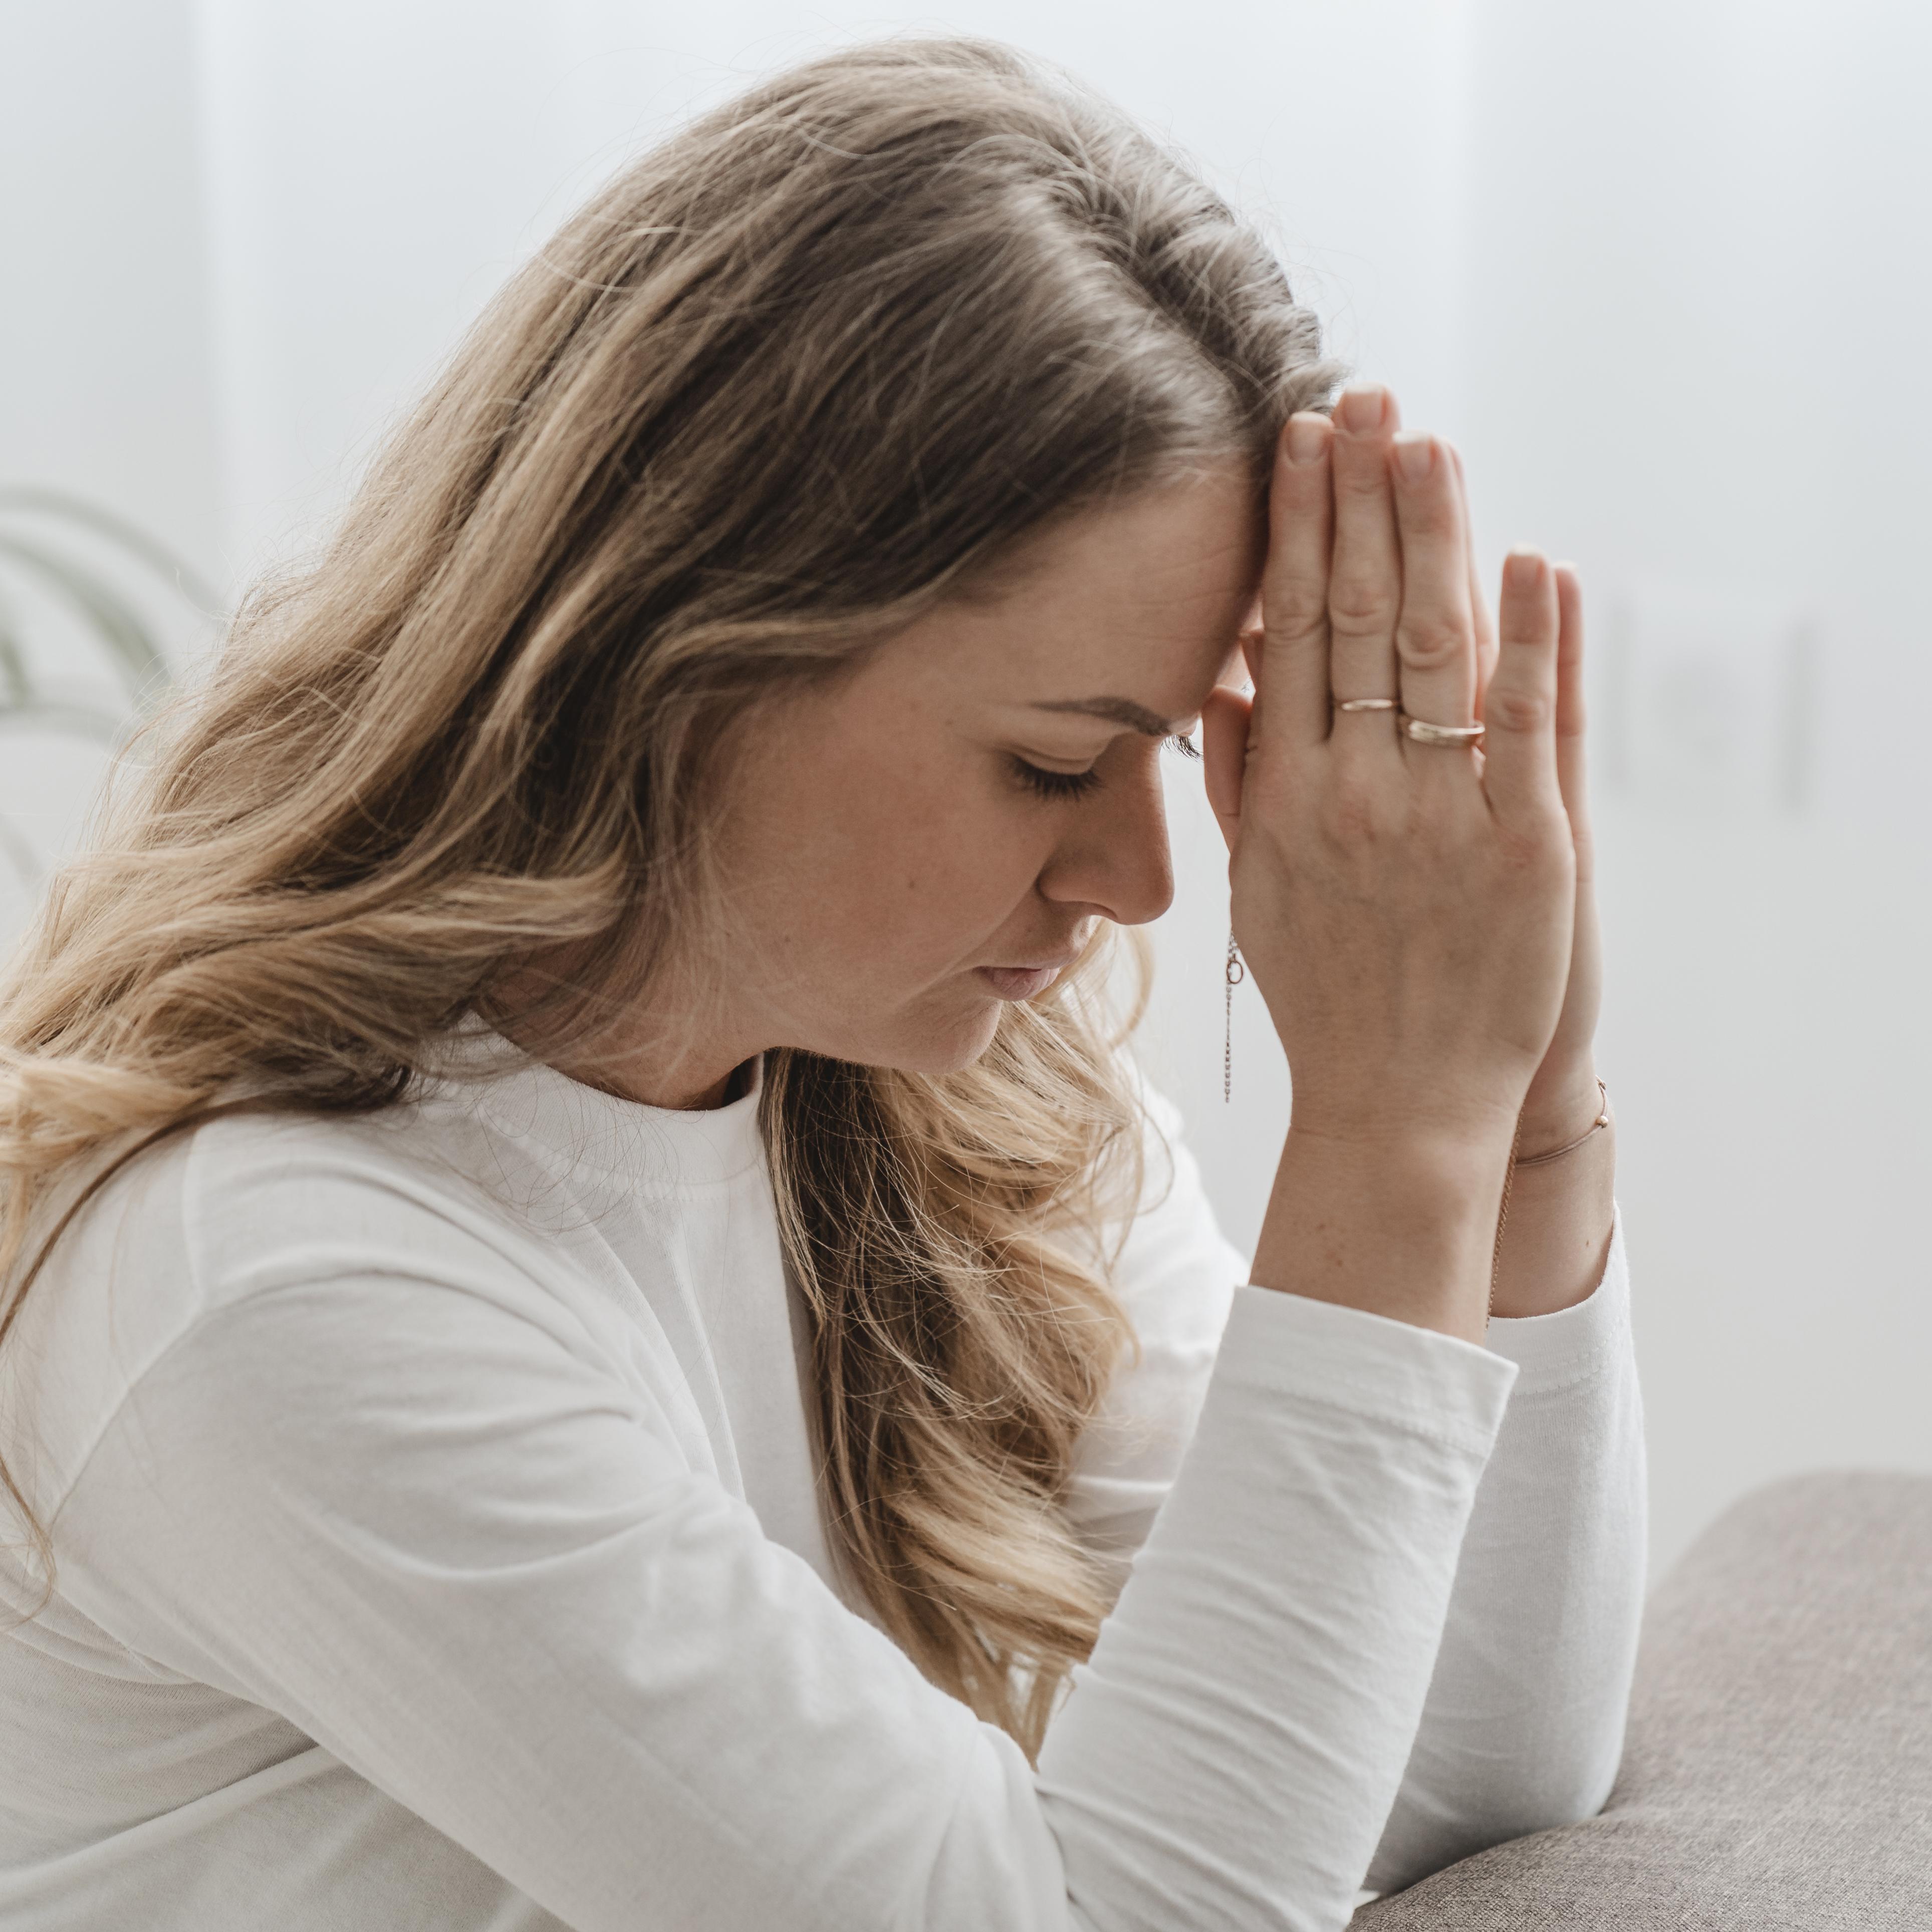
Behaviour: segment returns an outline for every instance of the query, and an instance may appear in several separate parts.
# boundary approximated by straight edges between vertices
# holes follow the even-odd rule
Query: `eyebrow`
[[[1098,717],[1151,736],[1166,736],[1176,733],[1180,728],[1142,705],[1120,697],[1102,695],[1080,700],[1036,701],[1032,708],[1057,713],[1077,713]]]

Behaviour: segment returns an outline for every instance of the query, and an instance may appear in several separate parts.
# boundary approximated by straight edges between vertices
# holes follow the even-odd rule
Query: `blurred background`
[[[0,938],[19,927],[44,867],[72,842],[151,651],[188,662],[255,571],[313,543],[380,435],[502,278],[577,200],[656,134],[768,70],[876,32],[956,29],[1010,39],[1067,64],[1166,134],[1269,229],[1343,356],[1466,452],[1488,576],[1518,538],[1578,562],[1590,597],[1600,866],[1612,968],[1601,1058],[1622,1122],[1622,1187],[1652,1428],[1654,1557],[1662,1563],[1733,1496],[1788,1470],[1854,1464],[1932,1469],[1932,1267],[1918,1223],[1932,1172],[1932,825],[1925,803],[1932,676],[1925,527],[1932,517],[1932,10],[1905,0],[972,0],[904,14],[770,0],[0,0],[8,84],[0,140]],[[1156,934],[1160,974],[1145,1052],[1185,1111],[1227,1227],[1251,1243],[1287,1113],[1287,1079],[1258,998],[1237,1001],[1233,1104],[1221,1099],[1226,866],[1192,769],[1176,760],[1169,787],[1180,889]]]

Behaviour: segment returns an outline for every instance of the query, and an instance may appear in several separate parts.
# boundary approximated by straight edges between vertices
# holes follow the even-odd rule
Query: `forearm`
[[[1492,1323],[1489,1346],[1518,1364],[1520,1375],[1466,1535],[1443,1641],[1417,1741],[1369,1880],[1378,1890],[1394,1889],[1494,1842],[1588,1816],[1602,1804],[1617,1768],[1645,1579],[1645,1477],[1640,1406],[1628,1318],[1628,1276],[1621,1239],[1615,1240],[1601,1286],[1586,1303],[1549,1316]]]
[[[1195,1926],[1342,1928],[1394,1797],[1420,1720],[1469,1514],[1515,1372],[1492,1352],[1340,1306],[1250,1288],[1238,1289],[1198,1428],[1172,1490],[1039,1760],[1041,1781],[1075,1899],[1120,1900],[1117,1924],[1156,1932]]]

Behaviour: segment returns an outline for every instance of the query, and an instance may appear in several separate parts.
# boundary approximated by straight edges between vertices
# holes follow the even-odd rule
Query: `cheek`
[[[874,763],[844,814],[835,870],[860,903],[848,907],[853,922],[869,926],[872,940],[905,958],[942,963],[1004,922],[1032,885],[1046,856],[1024,807],[1000,796],[984,771],[965,760]]]
[[[773,758],[748,772],[722,830],[728,872],[752,890],[738,896],[765,941],[797,964],[814,960],[844,979],[871,982],[877,990],[944,972],[1004,924],[1032,887],[1049,854],[1040,814],[988,771],[985,752],[932,740],[847,742],[825,734],[809,758]]]

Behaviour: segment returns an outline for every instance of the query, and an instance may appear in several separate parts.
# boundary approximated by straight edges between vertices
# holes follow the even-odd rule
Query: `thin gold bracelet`
[[[1612,1124],[1609,1111],[1606,1087],[1600,1078],[1597,1081],[1602,1105],[1597,1117],[1586,1132],[1569,1143],[1551,1150],[1528,1156],[1519,1156],[1514,1163],[1517,1168],[1526,1168],[1553,1162],[1576,1150],[1599,1132],[1606,1129]]]
[[[1568,1144],[1554,1150],[1526,1158],[1518,1155],[1521,1126],[1520,1115],[1505,1172],[1492,1254],[1492,1275],[1486,1322],[1493,1319],[1494,1304],[1500,1278],[1501,1258],[1514,1174],[1518,1168],[1551,1162],[1576,1150],[1600,1131],[1611,1125],[1606,1087],[1600,1078],[1598,1082],[1601,1105],[1598,1117],[1586,1132]]]

